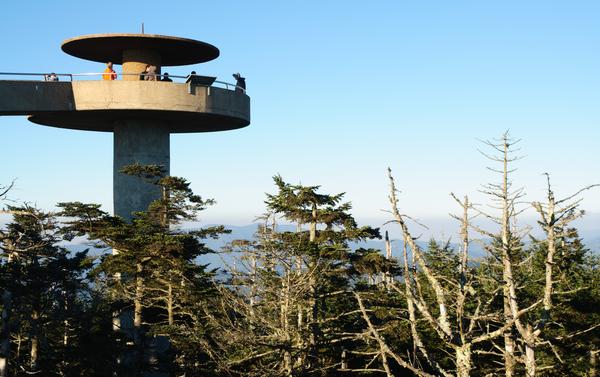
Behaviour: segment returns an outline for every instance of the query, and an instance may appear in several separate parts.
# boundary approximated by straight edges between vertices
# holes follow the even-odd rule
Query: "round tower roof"
[[[219,56],[219,50],[213,45],[196,40],[169,36],[150,34],[92,34],[71,38],[64,41],[61,47],[64,52],[73,56],[88,60],[99,62],[106,62],[110,61],[116,64],[123,64],[123,50],[152,50],[160,53],[162,66],[173,66],[188,65],[210,61]]]

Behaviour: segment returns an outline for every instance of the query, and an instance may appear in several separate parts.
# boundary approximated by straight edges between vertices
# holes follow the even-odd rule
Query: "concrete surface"
[[[42,125],[83,130],[113,132],[117,121],[128,118],[137,119],[159,120],[167,124],[172,133],[224,131],[248,126],[250,122],[250,99],[247,95],[222,88],[212,87],[193,87],[190,94],[188,84],[156,81],[107,81],[94,81],[56,82],[30,81],[0,81],[0,115],[30,115],[30,121]]]
[[[127,75],[122,75],[122,80],[127,81],[140,81],[138,74],[139,74],[145,70],[146,65],[153,65],[157,67],[156,73],[160,75],[161,69],[161,56],[157,51],[151,50],[130,49],[123,51],[123,55],[122,72]],[[134,76],[127,74],[135,74]]]
[[[114,130],[114,152],[113,191],[114,213],[126,219],[132,219],[132,212],[146,210],[149,204],[160,197],[160,189],[155,185],[137,177],[132,177],[119,172],[122,167],[136,163],[144,165],[162,165],[167,176],[170,171],[170,140],[168,126],[159,121],[125,120],[118,122]]]
[[[135,49],[155,51],[162,59],[162,66],[173,66],[188,65],[206,62],[217,58],[220,53],[217,47],[210,44],[196,40],[185,38],[152,34],[112,33],[96,34],[75,37],[64,41],[61,48],[64,52],[73,56],[88,60],[105,63],[111,61],[116,64],[123,64],[123,51]]]

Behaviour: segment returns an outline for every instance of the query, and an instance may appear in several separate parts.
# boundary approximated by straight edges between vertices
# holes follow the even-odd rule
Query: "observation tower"
[[[133,163],[162,165],[168,175],[170,162],[170,133],[183,133],[225,131],[249,126],[250,121],[250,100],[243,87],[219,81],[214,77],[194,75],[185,77],[170,75],[174,82],[140,80],[140,74],[147,65],[155,65],[158,81],[163,67],[190,65],[211,61],[219,56],[219,50],[213,45],[192,39],[150,34],[95,34],[72,38],[63,42],[61,49],[72,56],[100,63],[122,64],[122,71],[116,80],[102,80],[101,74],[57,74],[61,81],[42,81],[44,73],[0,73],[0,77],[14,76],[28,80],[0,80],[0,115],[27,115],[30,122],[47,126],[89,131],[112,132],[114,136],[114,157],[113,188],[114,214],[130,219],[132,212],[145,210],[152,201],[160,197],[160,191],[153,185],[118,172],[122,167]]]

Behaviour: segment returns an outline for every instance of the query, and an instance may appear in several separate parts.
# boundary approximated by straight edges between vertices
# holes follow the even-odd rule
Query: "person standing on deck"
[[[155,81],[157,80],[156,75],[157,77],[157,67],[153,65],[149,65],[147,69],[147,72],[145,78],[146,81]]]
[[[246,85],[245,78],[240,75],[240,73],[234,73],[232,76],[236,79],[236,83],[235,92],[238,93],[245,93],[246,91]]]
[[[104,70],[104,74],[102,76],[103,80],[116,80],[117,76],[116,72],[113,69],[113,64],[112,62],[108,62],[107,64],[107,68]]]

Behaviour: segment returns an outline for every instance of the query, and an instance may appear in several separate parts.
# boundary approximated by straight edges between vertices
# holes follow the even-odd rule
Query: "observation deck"
[[[217,81],[211,86],[206,86],[183,82],[139,81],[139,74],[135,74],[137,81],[119,80],[101,80],[101,73],[95,74],[58,74],[59,79],[74,81],[65,81],[0,80],[0,115],[28,115],[31,122],[42,125],[80,130],[113,132],[118,121],[129,118],[159,120],[167,125],[170,133],[226,131],[244,127],[250,124],[250,99],[241,88],[236,88],[235,84]],[[38,73],[21,74],[0,72],[0,77],[23,77],[43,79],[44,74]],[[169,78],[184,80],[188,77],[170,75]],[[83,77],[88,78],[98,77],[98,80],[76,80]]]
[[[0,77],[37,79],[41,81],[13,80],[0,80],[0,115],[27,115],[33,123],[55,127],[94,131],[114,132],[115,126],[124,119],[160,121],[171,133],[225,131],[247,126],[250,122],[250,100],[243,88],[211,78],[208,85],[199,84],[204,76],[168,76],[188,83],[140,80],[140,74],[149,64],[156,67],[156,77],[161,78],[161,67],[197,64],[216,59],[220,54],[219,49],[210,44],[192,39],[152,34],[119,34],[110,33],[79,36],[65,40],[60,49],[73,56],[96,62],[122,64],[122,72],[118,74],[118,80],[102,80],[102,73],[80,74],[55,74],[60,81],[43,81],[45,73],[0,73]]]
[[[114,214],[130,220],[133,213],[146,210],[149,204],[160,197],[160,190],[156,186],[121,173],[122,168],[131,164],[160,165],[168,175],[170,168],[170,133],[227,131],[250,125],[250,99],[246,93],[245,86],[219,81],[214,77],[195,75],[181,76],[169,75],[172,81],[159,81],[166,76],[161,73],[163,67],[203,63],[217,58],[221,52],[214,46],[197,40],[153,34],[91,34],[68,39],[62,43],[61,49],[72,56],[96,62],[122,64],[122,72],[117,72],[117,80],[107,80],[112,74],[107,72],[86,74],[24,73],[0,72],[0,115],[26,115],[31,122],[42,125],[79,130],[110,132],[114,134],[113,186]],[[152,70],[144,77],[142,73],[149,66]]]

